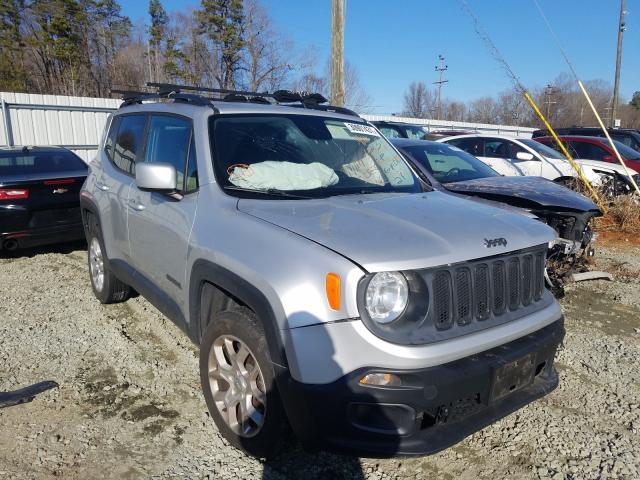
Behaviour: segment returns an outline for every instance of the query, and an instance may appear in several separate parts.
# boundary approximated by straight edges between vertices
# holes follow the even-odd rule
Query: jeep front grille
[[[540,301],[543,295],[546,246],[541,246],[536,248],[440,268],[425,272],[425,278],[432,294],[433,324],[438,331],[450,330],[454,325],[463,327],[476,322],[484,322],[489,319],[508,315],[515,317],[513,313]]]

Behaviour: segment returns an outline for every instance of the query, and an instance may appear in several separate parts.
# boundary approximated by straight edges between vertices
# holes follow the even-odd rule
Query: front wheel
[[[211,319],[200,346],[200,371],[202,388],[209,411],[221,433],[234,446],[255,457],[266,458],[274,454],[282,438],[286,420],[275,382],[275,374],[270,359],[264,333],[253,312],[244,309],[221,312]]]

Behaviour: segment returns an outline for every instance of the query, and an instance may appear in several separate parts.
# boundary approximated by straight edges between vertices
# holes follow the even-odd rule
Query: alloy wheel
[[[97,238],[93,237],[90,244],[89,253],[89,258],[90,272],[93,284],[97,291],[101,292],[104,285],[104,263],[101,248]]]
[[[264,423],[266,412],[266,394],[263,374],[253,352],[239,339],[230,335],[222,335],[213,342],[208,358],[208,373],[210,386],[214,402],[224,421],[237,436],[248,438],[257,435]]]

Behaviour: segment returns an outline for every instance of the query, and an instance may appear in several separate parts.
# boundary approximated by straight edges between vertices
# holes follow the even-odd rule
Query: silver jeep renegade
[[[89,251],[88,258],[92,289],[101,303],[124,302],[137,291],[180,327],[200,349],[200,375],[206,404],[219,430],[234,445],[257,457],[270,456],[290,426],[305,448],[328,448],[367,456],[420,455],[439,451],[555,389],[558,379],[552,361],[565,332],[560,307],[545,286],[545,252],[555,232],[539,221],[436,191],[422,185],[394,147],[375,128],[349,110],[324,105],[320,96],[277,92],[267,97],[237,94],[214,99],[176,89],[163,93],[128,97],[109,122],[80,198]]]

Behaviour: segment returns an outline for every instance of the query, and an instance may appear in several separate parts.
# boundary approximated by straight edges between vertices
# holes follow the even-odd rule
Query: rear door
[[[79,192],[89,170],[84,162],[72,152],[62,149],[34,149],[21,152],[8,152],[0,155],[0,229],[3,233],[81,223],[79,203]]]
[[[181,294],[185,284],[186,259],[189,239],[196,212],[198,186],[197,181],[197,163],[192,121],[188,118],[175,115],[161,114],[153,114],[150,118],[144,153],[140,161],[152,163],[171,163],[177,170],[177,190],[183,197],[179,200],[163,193],[142,191],[133,182],[129,196],[128,211],[128,221],[132,261],[136,270],[163,292],[168,294],[179,306],[184,307]]]

